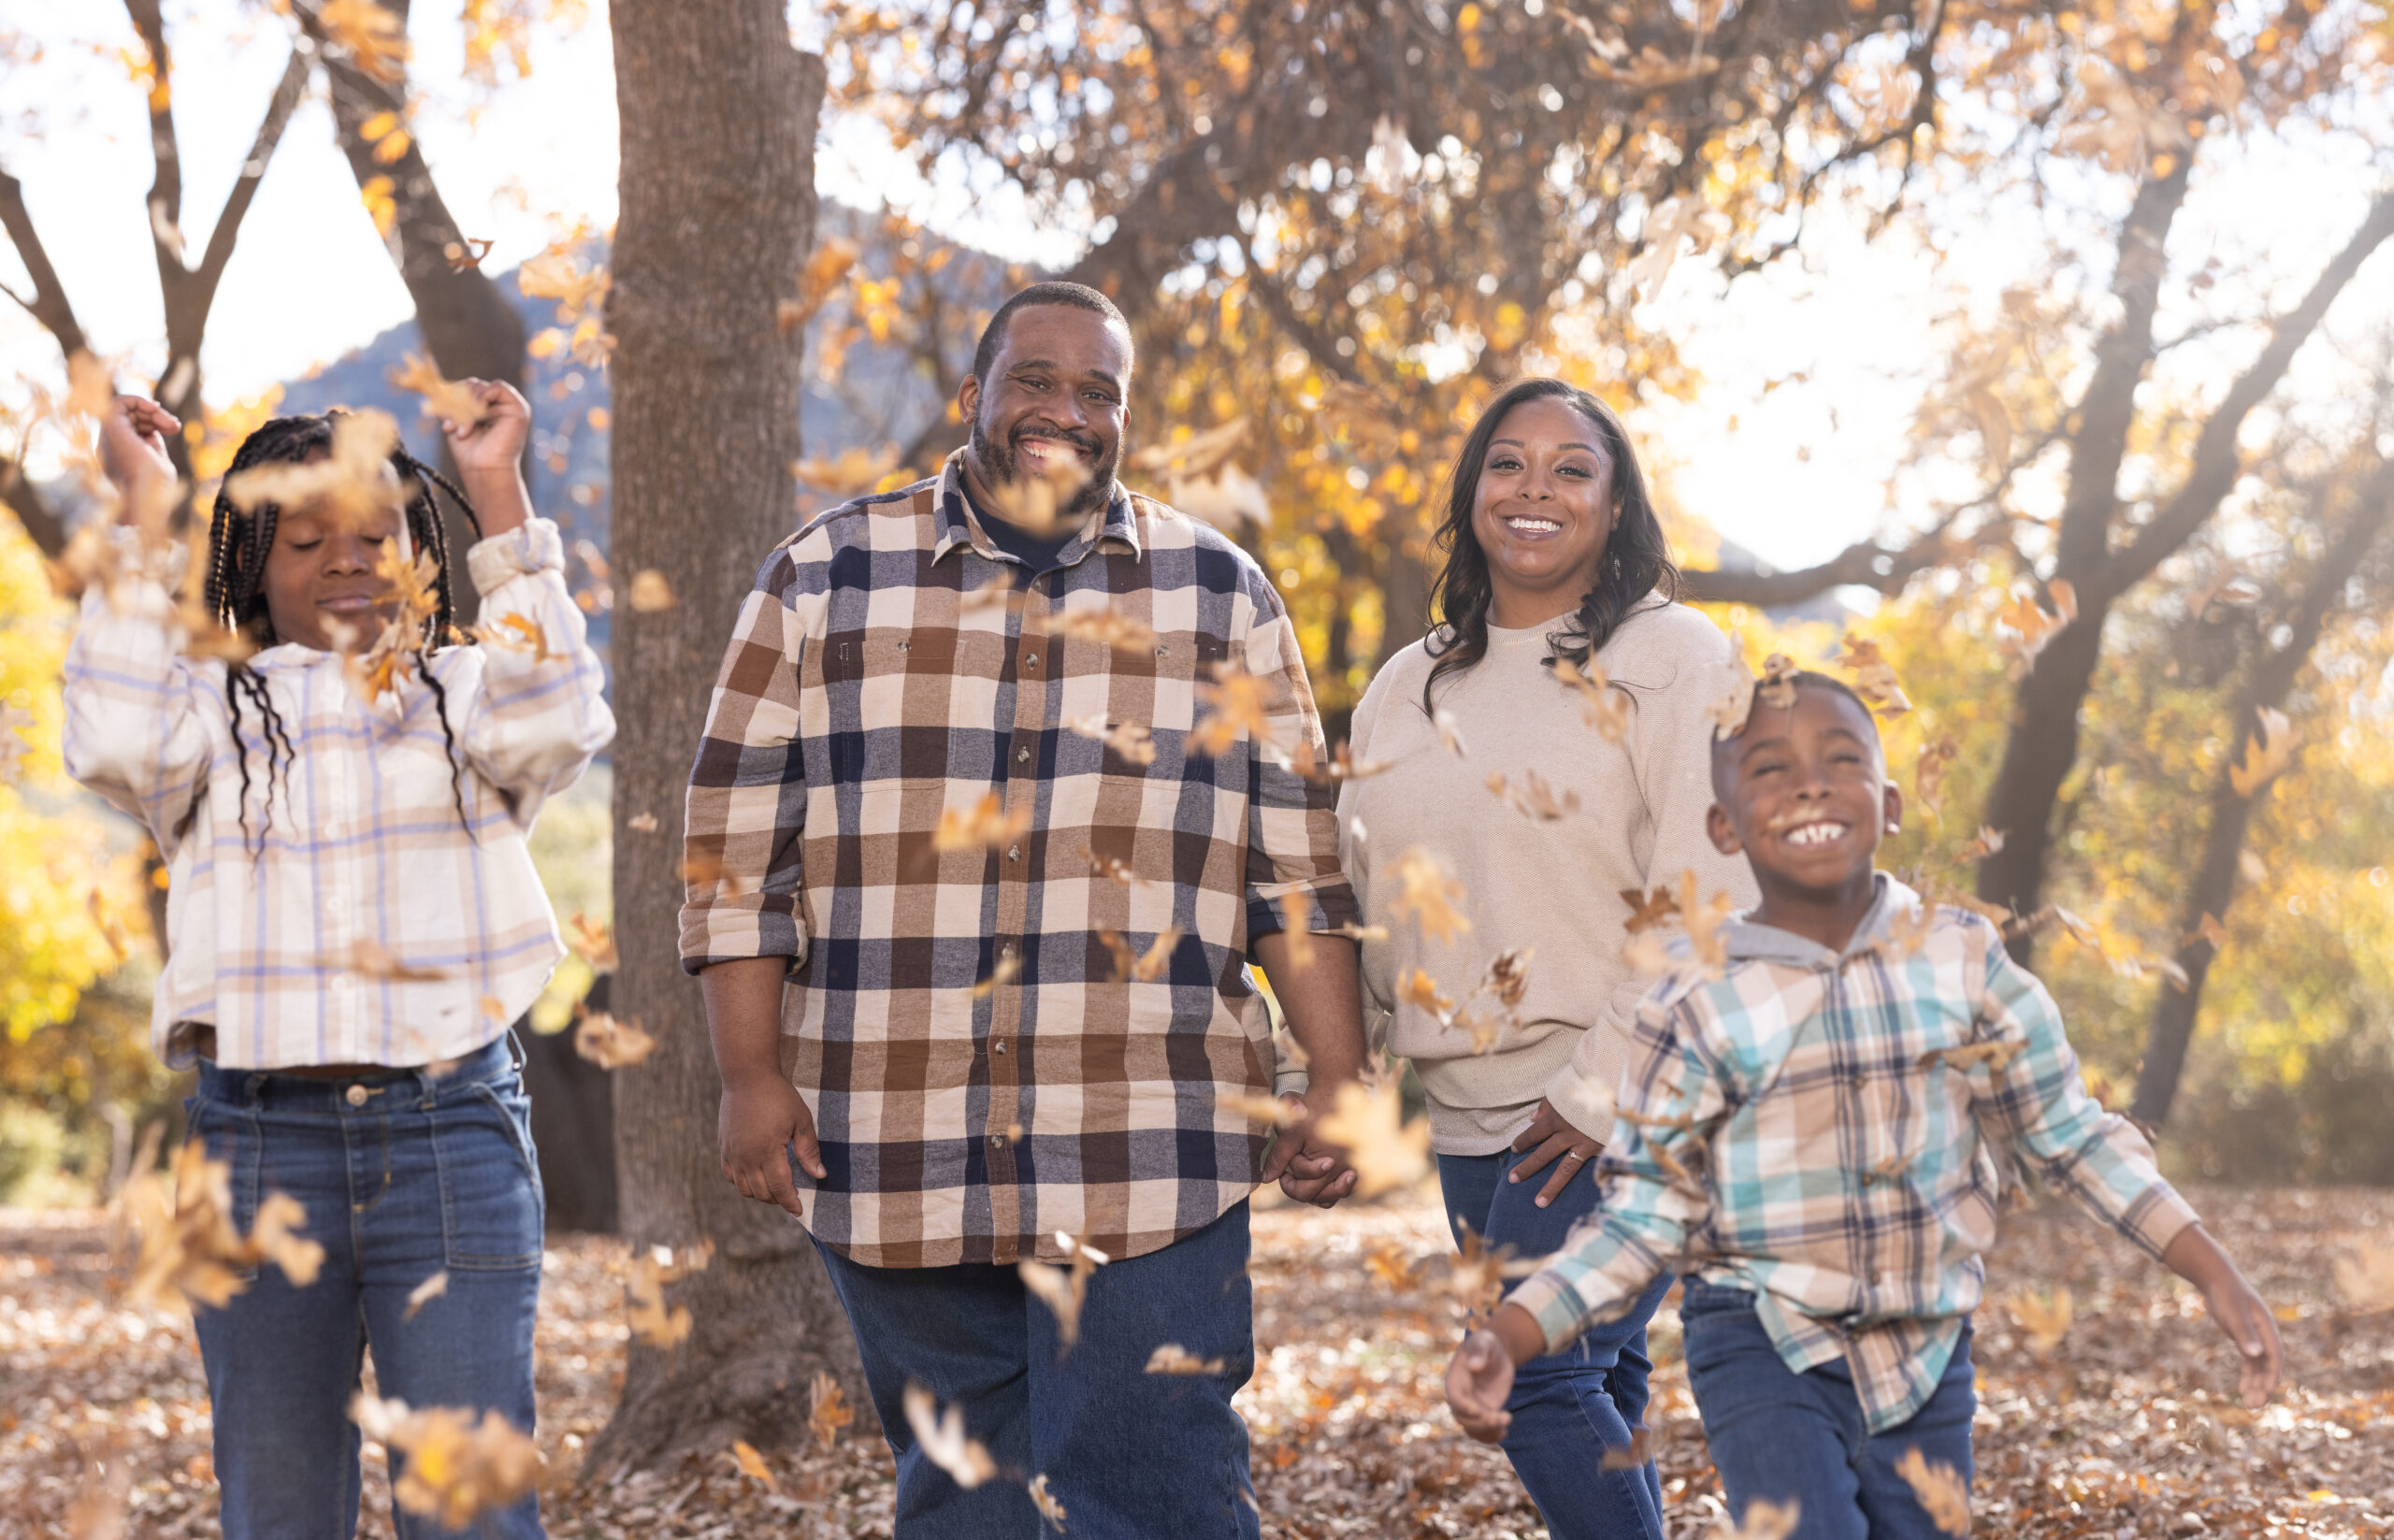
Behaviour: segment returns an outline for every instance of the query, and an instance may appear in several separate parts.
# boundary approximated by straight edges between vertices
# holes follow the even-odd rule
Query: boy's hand
[[[1585,1135],[1564,1118],[1549,1101],[1542,1098],[1531,1125],[1511,1143],[1513,1152],[1531,1152],[1510,1172],[1508,1180],[1515,1184],[1533,1177],[1551,1162],[1555,1169],[1536,1196],[1536,1206],[1548,1207],[1572,1179],[1590,1168],[1604,1147],[1601,1143]]]
[[[1287,1093],[1280,1099],[1302,1115],[1299,1121],[1280,1130],[1269,1155],[1261,1179],[1267,1184],[1277,1179],[1284,1193],[1293,1200],[1328,1209],[1353,1191],[1360,1176],[1348,1165],[1345,1149],[1322,1138],[1318,1131],[1320,1120],[1334,1107],[1336,1086],[1309,1088],[1303,1097]]]
[[[116,396],[110,411],[101,424],[100,445],[104,472],[121,493],[131,494],[141,484],[155,478],[173,479],[176,474],[166,448],[166,436],[181,432],[180,420],[151,400],[130,395]],[[128,518],[135,511],[138,499],[128,497],[125,509]]]
[[[526,399],[509,384],[470,378],[455,382],[472,394],[482,408],[482,417],[470,424],[441,419],[441,427],[461,475],[470,478],[515,470],[529,434],[530,415]]]
[[[1511,1417],[1506,1406],[1516,1374],[1513,1360],[1493,1331],[1480,1330],[1470,1332],[1454,1355],[1446,1376],[1446,1393],[1458,1424],[1473,1439],[1489,1444],[1499,1443],[1508,1430]]]
[[[778,1205],[795,1216],[803,1217],[802,1202],[789,1171],[790,1155],[817,1181],[828,1179],[812,1117],[799,1091],[777,1074],[760,1074],[725,1083],[719,1108],[720,1152],[723,1173],[744,1196]]]
[[[2179,1232],[2163,1254],[2163,1262],[2199,1288],[2215,1323],[2238,1346],[2242,1359],[2239,1392],[2248,1408],[2264,1404],[2282,1378],[2283,1348],[2272,1312],[2200,1224],[2190,1224]]]

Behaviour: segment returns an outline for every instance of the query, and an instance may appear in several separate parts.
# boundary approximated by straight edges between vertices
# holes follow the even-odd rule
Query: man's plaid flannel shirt
[[[2196,1215],[2156,1170],[2145,1138],[2088,1096],[2055,1008],[2041,983],[2007,956],[1997,927],[1967,910],[1939,906],[1917,935],[1918,895],[1882,874],[1879,900],[1843,953],[1750,922],[1727,926],[1728,964],[1720,978],[1682,965],[1641,1002],[1633,1061],[1622,1081],[1619,1142],[1603,1159],[1603,1207],[1509,1297],[1535,1316],[1554,1348],[1633,1302],[1666,1267],[1752,1291],[1783,1360],[1797,1372],[1844,1358],[1874,1432],[1903,1423],[1933,1392],[1983,1288],[1982,1255],[1994,1239],[1999,1180],[1989,1141],[2007,1144],[2045,1181],[2155,1258]]]
[[[1274,1062],[1266,1008],[1247,968],[1252,939],[1280,929],[1291,892],[1315,930],[1354,923],[1354,900],[1339,871],[1331,795],[1289,767],[1301,745],[1320,761],[1321,732],[1291,621],[1255,563],[1212,528],[1121,487],[1051,570],[1027,583],[970,516],[954,456],[937,480],[851,502],[816,517],[768,559],[739,615],[688,789],[686,841],[693,871],[680,941],[685,969],[764,955],[790,959],[785,1059],[815,1115],[829,1180],[798,1175],[812,1233],[855,1261],[889,1268],[1064,1259],[1059,1231],[1118,1258],[1156,1250],[1219,1217],[1256,1185],[1264,1137],[1219,1097],[1270,1092]],[[1004,832],[985,847],[934,848],[943,813],[966,813],[994,792]],[[1190,752],[1190,731],[1219,712],[1262,724],[1214,756]]]

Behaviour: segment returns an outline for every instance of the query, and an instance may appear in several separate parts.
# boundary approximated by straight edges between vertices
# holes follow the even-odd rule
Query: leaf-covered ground
[[[2076,1320],[2058,1350],[2040,1356],[1999,1303],[1980,1313],[1979,1533],[2011,1536],[2380,1535],[2394,1533],[2394,1317],[2341,1314],[2330,1259],[2394,1226],[2394,1192],[2197,1193],[2221,1237],[2282,1312],[2291,1386],[2269,1409],[2247,1415],[2228,1395],[2234,1367],[2194,1295],[2156,1265],[2057,1206],[2012,1217],[1991,1266],[1993,1291],[2070,1289]],[[1442,1287],[1449,1245],[1424,1194],[1323,1215],[1281,1205],[1255,1216],[1260,1374],[1242,1398],[1255,1434],[1256,1488],[1272,1535],[1526,1539],[1545,1533],[1500,1457],[1462,1438],[1443,1410],[1436,1379],[1458,1331],[1456,1306]],[[0,1535],[65,1533],[76,1498],[128,1479],[131,1536],[216,1536],[207,1405],[187,1319],[122,1303],[102,1221],[93,1214],[0,1213]],[[779,1490],[738,1472],[729,1457],[604,1486],[557,1479],[545,1506],[552,1535],[580,1537],[877,1536],[889,1533],[888,1459],[877,1439],[853,1431],[829,1456],[794,1446],[766,1451]],[[569,1474],[611,1405],[624,1349],[620,1243],[559,1236],[550,1255],[540,1334],[541,1442],[554,1469]],[[1666,1311],[1658,1320],[1654,1433],[1676,1538],[1704,1534],[1721,1507]],[[389,1536],[381,1454],[369,1446],[366,1535]],[[1402,1287],[1388,1280],[1425,1258]]]

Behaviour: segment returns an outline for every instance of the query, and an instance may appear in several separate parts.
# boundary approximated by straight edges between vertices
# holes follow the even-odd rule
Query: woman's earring
[[[1890,818],[1885,827],[1885,832],[1890,835],[1899,834],[1901,831],[1899,823]]]

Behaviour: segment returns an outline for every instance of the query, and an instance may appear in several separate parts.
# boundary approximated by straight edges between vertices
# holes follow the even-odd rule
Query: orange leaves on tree
[[[829,458],[818,456],[800,459],[790,464],[791,476],[800,485],[844,498],[876,490],[899,467],[901,447],[889,442],[873,450],[860,445],[852,446]]]
[[[820,241],[799,274],[797,297],[786,297],[776,302],[776,330],[785,337],[804,326],[848,276],[861,253],[861,248],[854,241],[835,237]]]
[[[360,201],[368,213],[379,237],[388,240],[395,228],[397,215],[395,180],[387,174],[376,174],[360,184]]]

